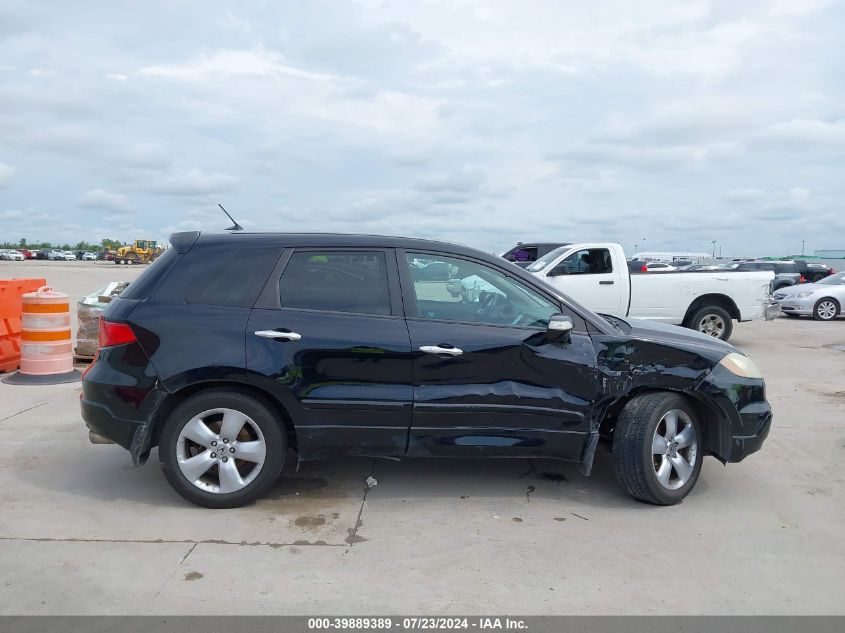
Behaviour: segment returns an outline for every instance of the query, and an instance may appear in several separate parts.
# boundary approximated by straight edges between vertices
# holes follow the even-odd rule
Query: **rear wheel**
[[[840,306],[836,300],[831,298],[822,298],[815,304],[813,312],[813,317],[815,320],[828,321],[835,319],[839,314],[840,310]]]
[[[615,474],[626,491],[634,498],[657,505],[672,505],[681,502],[697,483],[704,457],[701,426],[693,409],[687,400],[676,394],[663,392],[637,396],[627,403],[619,416],[614,432],[612,448]]]
[[[279,422],[267,406],[254,397],[237,391],[214,390],[201,393],[188,399],[176,408],[165,423],[159,443],[159,452],[162,469],[169,483],[182,496],[193,503],[210,508],[233,508],[252,502],[273,485],[281,472],[286,448],[286,439]]]
[[[689,327],[707,335],[724,340],[728,340],[732,334],[733,322],[729,313],[722,307],[715,305],[709,305],[698,310],[691,318]]]

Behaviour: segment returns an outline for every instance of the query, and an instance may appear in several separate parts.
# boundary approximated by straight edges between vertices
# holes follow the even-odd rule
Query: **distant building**
[[[818,249],[813,252],[816,257],[823,258],[832,259],[845,258],[845,249]]]

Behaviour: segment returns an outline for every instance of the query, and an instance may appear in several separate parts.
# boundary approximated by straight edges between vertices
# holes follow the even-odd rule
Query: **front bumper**
[[[769,433],[773,417],[771,408],[765,397],[765,382],[761,379],[741,378],[720,365],[717,365],[706,377],[697,389],[716,410],[718,423],[707,426],[707,448],[724,462],[739,462],[760,449]]]
[[[815,303],[815,299],[811,297],[802,298],[798,298],[788,295],[780,300],[779,304],[782,311],[787,314],[808,315],[812,315]]]

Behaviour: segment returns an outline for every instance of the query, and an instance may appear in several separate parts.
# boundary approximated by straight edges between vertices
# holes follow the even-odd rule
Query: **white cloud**
[[[834,121],[800,119],[793,120],[777,123],[771,126],[761,135],[761,139],[765,142],[783,143],[793,146],[835,146],[845,149],[845,118]]]
[[[84,207],[95,209],[122,212],[126,212],[131,210],[131,206],[125,195],[111,193],[103,189],[96,188],[85,192],[77,200],[77,204]]]
[[[279,53],[259,48],[255,50],[219,50],[202,54],[187,62],[181,63],[153,65],[141,68],[139,72],[143,75],[186,81],[201,81],[230,76],[250,76],[278,78],[290,77],[312,81],[333,81],[338,79],[332,75],[307,71],[287,64]]]
[[[232,188],[239,180],[228,174],[217,172],[208,173],[198,168],[193,168],[186,170],[176,170],[161,176],[146,184],[145,189],[151,192],[159,194],[182,195],[201,195],[217,193]]]
[[[0,163],[0,187],[6,186],[7,184],[15,173],[17,171],[16,168],[1,162]]]

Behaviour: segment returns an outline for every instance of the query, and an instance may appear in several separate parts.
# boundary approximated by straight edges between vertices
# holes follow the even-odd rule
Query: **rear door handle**
[[[613,285],[614,283],[614,281],[610,280],[603,280],[598,282],[601,285]]]
[[[288,341],[298,341],[303,337],[298,333],[289,331],[267,330],[254,331],[254,335],[264,338]]]
[[[458,356],[462,354],[464,350],[451,346],[447,346],[436,345],[432,346],[420,346],[420,351],[431,354],[440,355]]]

